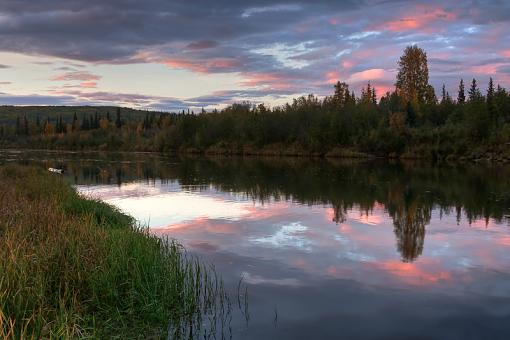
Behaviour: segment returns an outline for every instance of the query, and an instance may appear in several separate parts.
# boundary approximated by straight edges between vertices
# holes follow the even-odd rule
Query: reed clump
[[[221,282],[212,268],[187,255],[183,248],[174,242],[155,237],[137,225],[133,219],[105,203],[80,197],[62,176],[48,174],[43,170],[31,167],[9,165],[0,167],[0,338],[16,339],[25,338],[191,338],[201,334],[211,334],[227,327],[231,307]]]

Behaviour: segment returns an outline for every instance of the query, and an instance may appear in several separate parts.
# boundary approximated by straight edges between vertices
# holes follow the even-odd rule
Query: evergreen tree
[[[497,125],[498,116],[497,113],[497,109],[495,103],[495,90],[493,80],[491,76],[489,83],[487,93],[486,101],[488,114],[492,124],[495,126]]]
[[[121,128],[122,124],[121,115],[121,111],[119,106],[116,111],[116,121],[115,123],[117,128]]]
[[[464,104],[466,99],[465,94],[465,88],[464,83],[462,78],[460,81],[460,82],[459,86],[457,102],[460,104]]]
[[[15,131],[17,136],[21,135],[21,125],[20,118],[21,117],[17,116],[16,121],[16,129]]]
[[[495,90],[493,81],[492,76],[489,81],[489,83],[487,93],[487,100],[488,102],[494,99]]]
[[[86,115],[84,115],[82,120],[81,129],[82,130],[86,131],[89,130],[90,126],[89,121]]]
[[[349,86],[344,82],[337,82],[334,86],[335,91],[333,96],[333,100],[334,104],[337,108],[343,108],[350,100],[349,96],[350,98]]]
[[[143,125],[142,125],[144,130],[148,130],[150,127],[150,125],[148,113],[146,113],[146,114],[143,121]]]
[[[481,99],[482,96],[480,91],[478,88],[476,79],[473,78],[470,89],[468,93],[470,103],[478,100]]]
[[[407,112],[406,118],[406,122],[410,127],[414,127],[416,124],[416,119],[417,117],[415,109],[410,101],[407,103],[406,114]]]
[[[502,122],[506,123],[510,123],[510,96],[506,89],[502,87],[498,84],[497,89],[495,95],[495,104],[498,111],[499,119],[503,121]]]
[[[65,128],[62,115],[59,116],[58,127],[59,125],[58,133],[64,133]]]
[[[78,126],[78,120],[76,112],[74,112],[73,120],[72,125],[72,131],[76,131]]]
[[[99,121],[100,119],[97,111],[95,112],[94,123],[94,129],[98,129],[99,127]]]
[[[27,118],[25,114],[24,117],[24,135],[28,136],[29,134],[29,123]]]

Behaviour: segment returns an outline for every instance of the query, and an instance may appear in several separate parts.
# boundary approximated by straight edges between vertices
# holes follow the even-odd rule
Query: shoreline
[[[163,337],[187,337],[189,324],[195,325],[195,332],[201,332],[203,313],[228,300],[220,279],[215,280],[216,275],[210,267],[188,255],[182,246],[169,239],[161,239],[136,223],[134,219],[104,202],[82,196],[61,176],[55,175],[35,167],[8,164],[0,166],[0,208],[2,215],[0,222],[0,240],[4,246],[0,249],[0,291],[2,295],[0,302],[0,338],[71,338],[82,337],[103,338],[112,336]]]
[[[157,156],[194,156],[217,157],[236,157],[245,158],[256,157],[273,158],[330,159],[361,160],[410,161],[419,161],[455,163],[480,163],[485,162],[493,164],[510,164],[510,154],[501,156],[501,152],[488,151],[467,156],[463,155],[450,154],[445,157],[430,155],[421,155],[414,152],[407,152],[402,154],[378,155],[357,151],[351,148],[345,148],[335,147],[326,152],[321,152],[311,151],[294,147],[280,147],[276,148],[264,147],[256,149],[252,148],[226,148],[210,147],[203,150],[192,148],[182,148],[178,150],[163,151],[143,150],[113,150],[107,149],[99,150],[85,149],[81,150],[65,149],[38,149],[18,147],[4,147],[0,147],[0,152],[4,151],[37,152],[77,154],[107,153],[116,154],[154,155]]]

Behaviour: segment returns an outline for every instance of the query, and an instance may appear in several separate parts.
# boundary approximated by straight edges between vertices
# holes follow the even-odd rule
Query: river
[[[297,158],[176,158],[152,154],[31,152],[0,151],[0,162],[34,163],[42,167],[60,167],[66,169],[63,177],[84,194],[104,200],[131,215],[157,235],[177,239],[188,251],[214,266],[233,296],[243,295],[238,312],[234,312],[231,324],[233,339],[510,339],[510,167],[492,165],[406,163],[379,161],[310,160]]]

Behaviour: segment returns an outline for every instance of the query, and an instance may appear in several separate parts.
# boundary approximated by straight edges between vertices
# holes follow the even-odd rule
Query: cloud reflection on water
[[[497,271],[505,269],[510,257],[506,251],[510,244],[508,230],[499,224],[474,221],[470,227],[458,222],[453,216],[438,216],[432,212],[425,222],[421,209],[398,210],[392,219],[383,204],[377,203],[368,211],[361,210],[355,206],[345,212],[342,221],[334,222],[335,210],[327,207],[287,202],[272,201],[261,204],[242,196],[210,189],[197,192],[176,191],[175,183],[170,188],[158,182],[152,187],[142,183],[134,183],[117,187],[101,187],[93,190],[96,197],[100,197],[135,216],[142,221],[148,217],[154,233],[178,239],[190,248],[203,252],[224,252],[274,261],[281,267],[298,269],[306,274],[337,279],[349,279],[373,285],[400,285],[407,286],[463,283],[470,282],[470,269],[480,269]],[[271,278],[252,271],[245,271],[252,284],[295,284],[296,278]],[[412,261],[402,261],[401,257],[407,250]]]

